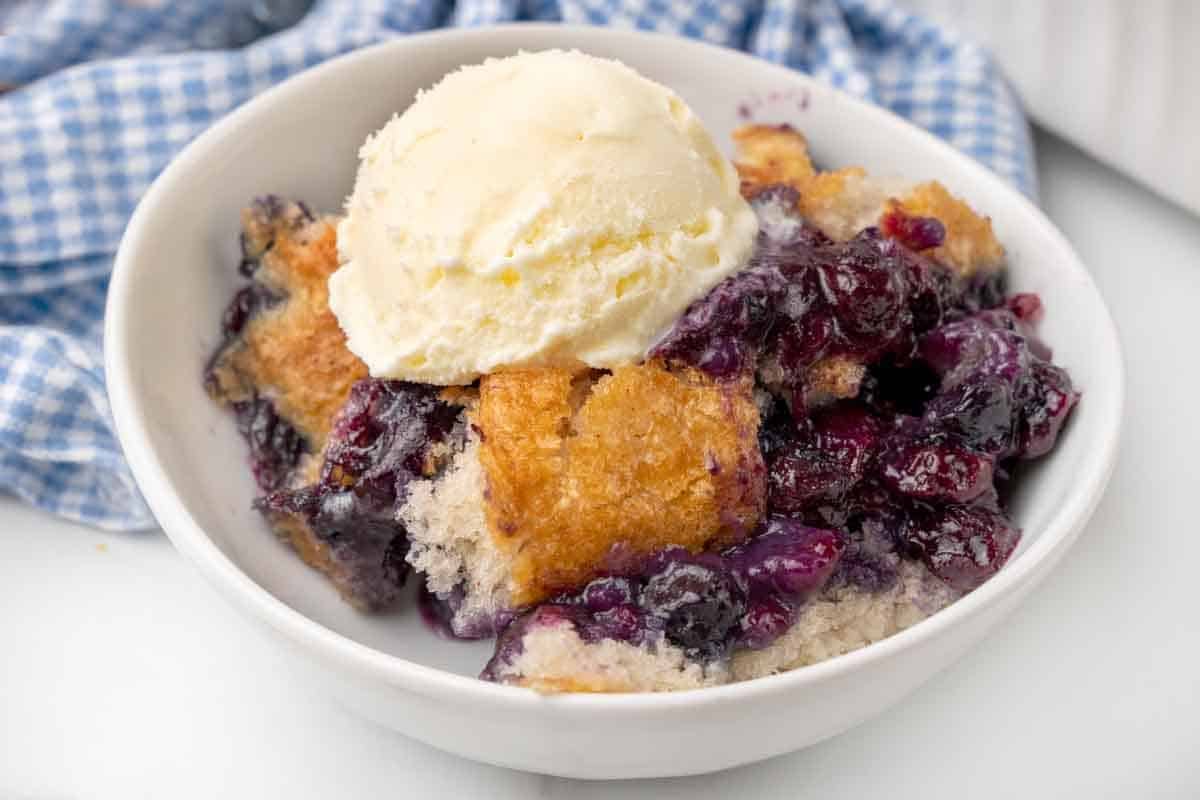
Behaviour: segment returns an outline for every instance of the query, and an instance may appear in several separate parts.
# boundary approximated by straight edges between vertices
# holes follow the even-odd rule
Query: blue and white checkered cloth
[[[989,57],[969,42],[880,0],[316,0],[230,0],[0,0],[0,487],[63,517],[111,529],[135,529],[153,526],[113,435],[102,375],[101,334],[103,303],[114,251],[134,206],[171,157],[216,119],[278,81],[331,57],[383,39],[443,26],[473,26],[520,19],[632,27],[675,33],[741,49],[803,71],[906,116],[980,160],[1030,194],[1033,190],[1032,154],[1026,123],[1017,102]]]

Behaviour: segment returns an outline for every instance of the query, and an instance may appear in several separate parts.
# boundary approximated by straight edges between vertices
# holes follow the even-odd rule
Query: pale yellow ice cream
[[[350,349],[366,362],[372,375],[439,384],[462,384],[502,366],[582,363],[601,368],[637,361],[692,301],[747,262],[757,230],[756,217],[738,192],[738,176],[689,108],[677,95],[617,62],[573,52],[547,51],[488,61],[448,75],[364,143],[356,184],[337,234],[343,265],[330,279],[330,304],[346,334]]]

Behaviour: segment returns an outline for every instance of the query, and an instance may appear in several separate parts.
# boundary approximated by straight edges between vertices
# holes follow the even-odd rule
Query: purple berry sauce
[[[681,548],[670,548],[645,559],[635,572],[595,579],[576,593],[564,595],[519,614],[501,633],[494,656],[481,675],[494,680],[521,654],[524,635],[537,626],[570,624],[585,643],[609,639],[637,645],[665,642],[683,649],[690,659],[707,662],[723,659],[736,647],[764,648],[787,630],[796,617],[798,608],[830,578],[843,551],[843,537],[836,532],[809,527],[796,520],[781,516],[768,518],[753,539],[719,553],[692,554]]]
[[[351,592],[372,607],[384,607],[393,600],[407,577],[408,536],[396,513],[406,499],[408,483],[431,473],[430,446],[449,438],[462,410],[440,400],[438,387],[396,381],[365,379],[353,385],[349,398],[334,419],[319,477],[314,484],[297,489],[281,489],[265,495],[256,503],[263,512],[297,516],[304,520],[317,538],[328,545],[335,561],[345,568],[352,581]]]
[[[749,266],[694,303],[651,354],[705,370],[718,379],[754,372],[767,359],[782,371],[784,380],[759,383],[774,393],[763,414],[760,442],[768,468],[768,511],[843,532],[847,552],[836,577],[871,590],[891,585],[898,556],[918,557],[956,589],[967,592],[998,570],[1020,539],[997,501],[996,480],[1010,473],[1016,460],[1035,458],[1049,452],[1079,395],[1029,327],[1044,313],[1036,295],[1005,296],[1001,270],[966,281],[925,254],[943,243],[946,230],[937,220],[907,216],[895,209],[883,217],[880,229],[867,228],[847,242],[833,242],[805,224],[795,211],[796,193],[783,187],[761,192],[753,202],[762,222],[759,243]],[[869,366],[857,398],[810,410],[802,401],[807,368],[831,355],[849,356]]]

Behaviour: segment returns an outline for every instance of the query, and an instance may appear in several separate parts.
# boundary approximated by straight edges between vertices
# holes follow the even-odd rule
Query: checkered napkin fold
[[[1026,124],[1018,104],[989,58],[975,46],[882,0],[316,0],[8,0],[0,6],[0,488],[66,518],[110,529],[136,529],[154,526],[114,437],[103,381],[101,339],[103,303],[114,251],[134,206],[169,159],[212,122],[267,87],[321,61],[371,43],[431,28],[532,20],[642,28],[699,38],[794,67],[906,116],[982,161],[1026,192],[1033,192],[1032,158]]]

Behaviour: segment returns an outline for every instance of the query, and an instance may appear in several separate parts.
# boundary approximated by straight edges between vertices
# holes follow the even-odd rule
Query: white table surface
[[[110,535],[63,523],[0,498],[0,798],[420,797],[889,798],[1200,798],[1200,533],[1195,504],[1200,492],[1200,388],[1195,351],[1200,304],[1200,223],[1061,142],[1041,137],[1039,153],[1044,205],[1090,265],[1120,325],[1128,359],[1129,399],[1121,462],[1094,521],[1064,563],[999,632],[900,706],[847,734],[799,753],[716,775],[684,779],[600,784],[533,776],[467,762],[363,722],[291,681],[281,655],[216,595],[160,534]]]

